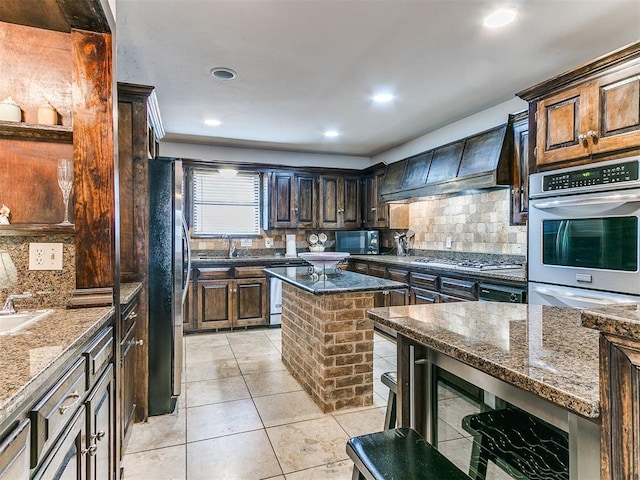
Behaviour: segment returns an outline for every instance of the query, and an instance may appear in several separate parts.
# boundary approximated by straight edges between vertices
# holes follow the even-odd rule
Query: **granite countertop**
[[[396,331],[405,336],[502,380],[585,417],[599,418],[599,371],[598,332],[581,326],[581,311],[573,308],[487,302],[460,302],[431,305],[418,305],[371,309],[368,314],[373,320]]]
[[[586,327],[591,328],[607,333],[636,340],[640,340],[640,304],[628,304],[626,305],[615,305],[586,309],[582,313],[582,325]]]
[[[365,292],[387,290],[401,288],[406,288],[408,285],[404,283],[343,270],[341,270],[337,273],[332,273],[324,275],[312,274],[309,273],[309,267],[294,267],[272,268],[264,269],[265,273],[281,279],[286,282],[306,291],[317,295],[337,293],[354,292],[360,291]]]
[[[435,271],[443,273],[448,273],[466,276],[473,276],[482,279],[492,279],[526,283],[527,279],[526,269],[524,267],[520,268],[501,270],[479,270],[475,271],[463,270],[452,268],[427,266],[423,264],[413,263],[417,258],[422,258],[422,256],[407,256],[385,255],[351,255],[350,259],[360,260],[380,263],[384,264],[400,266],[414,270],[418,270]]]
[[[142,288],[143,285],[142,282],[133,282],[129,283],[120,283],[120,304],[124,306],[130,303]]]
[[[94,334],[109,321],[114,311],[112,307],[99,307],[95,308],[71,309],[54,309],[53,313],[37,321],[14,334],[0,336],[0,426],[25,401],[47,382],[51,381],[50,376],[76,358],[77,350]]]

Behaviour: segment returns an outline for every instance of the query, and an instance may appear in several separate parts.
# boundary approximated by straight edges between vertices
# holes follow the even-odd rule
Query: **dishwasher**
[[[282,280],[272,276],[270,280],[270,312],[269,327],[277,327],[281,325],[282,307]]]
[[[504,302],[509,303],[527,303],[527,291],[526,287],[513,287],[501,285],[485,283],[480,283],[478,300],[481,301]]]

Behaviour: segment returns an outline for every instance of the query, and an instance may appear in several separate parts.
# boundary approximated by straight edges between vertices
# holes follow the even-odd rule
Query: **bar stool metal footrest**
[[[363,435],[349,439],[346,448],[347,453],[354,463],[353,480],[469,480],[469,477],[444,456],[428,443],[424,439],[418,432],[409,428],[398,428],[375,433]]]
[[[386,372],[381,375],[381,382],[389,388],[388,401],[386,411],[384,429],[386,430],[395,428],[397,415],[397,377],[395,372]]]

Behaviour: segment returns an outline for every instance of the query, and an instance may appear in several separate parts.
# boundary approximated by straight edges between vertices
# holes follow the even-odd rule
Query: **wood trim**
[[[529,102],[539,99],[546,95],[551,91],[561,89],[594,77],[600,74],[608,73],[613,69],[627,62],[635,60],[640,60],[640,42],[636,42],[610,53],[554,77],[529,88],[516,93],[517,96]]]
[[[116,204],[114,134],[113,83],[112,60],[112,40],[110,35],[74,30],[72,32],[73,81],[74,143],[74,187],[76,198],[75,210],[76,232],[75,238],[76,254],[76,288],[106,287],[114,285],[114,261]]]

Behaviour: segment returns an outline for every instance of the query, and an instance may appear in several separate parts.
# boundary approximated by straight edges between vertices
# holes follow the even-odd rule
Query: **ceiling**
[[[372,156],[465,117],[513,98],[515,93],[611,51],[640,39],[640,2],[636,0],[510,0],[501,2],[482,0],[116,0],[117,80],[155,86],[167,141],[353,155]],[[515,5],[520,13],[515,22],[499,30],[482,27],[483,17],[499,5]],[[214,80],[208,72],[215,67],[228,67],[238,72],[235,81]],[[390,90],[397,97],[391,104],[377,105],[371,101],[373,93]],[[327,128],[341,131],[340,137],[328,139],[322,135]],[[215,128],[203,123],[208,117],[223,122]]]

